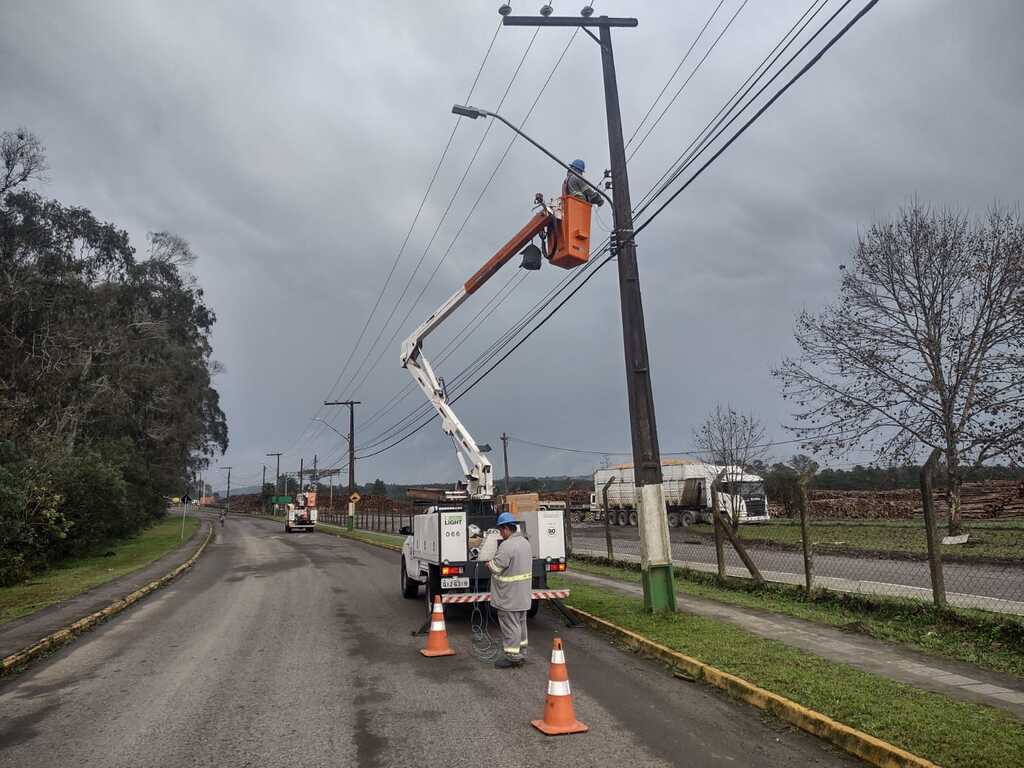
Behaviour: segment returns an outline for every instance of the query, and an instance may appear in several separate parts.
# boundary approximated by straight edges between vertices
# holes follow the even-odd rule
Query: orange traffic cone
[[[433,607],[429,633],[428,634],[426,648],[420,650],[421,654],[428,657],[447,656],[456,654],[449,646],[445,624],[440,596],[435,596]]]
[[[576,720],[573,705],[562,643],[560,638],[555,636],[549,670],[549,679],[543,719],[530,721],[533,726],[547,735],[555,735],[587,732],[589,727]]]

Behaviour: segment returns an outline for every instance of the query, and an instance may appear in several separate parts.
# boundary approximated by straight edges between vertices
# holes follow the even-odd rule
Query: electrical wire
[[[384,283],[364,324],[338,375],[329,390],[324,400],[330,400],[337,386],[344,376],[389,285],[424,208],[427,200],[450,149],[459,126],[463,118],[458,115],[447,141],[437,162],[417,210],[393,262]],[[499,21],[464,101],[470,102],[503,24]],[[308,428],[307,424],[288,452],[292,450],[300,441]],[[322,413],[324,406],[320,405],[313,418],[314,419]],[[321,424],[320,431],[314,439],[318,439],[325,428]]]
[[[709,167],[729,146],[773,105],[786,91],[815,65],[822,57],[838,41],[877,4],[878,0],[870,0],[839,32],[781,88],[706,162],[677,191],[634,231],[638,233],[648,226],[674,199]],[[565,298],[510,349],[506,352],[449,402],[455,402],[470,391],[502,362],[538,330],[558,311],[609,261],[614,258],[614,254],[609,254]],[[361,459],[378,455],[394,447],[413,435],[436,417],[432,416],[401,437],[382,449],[360,456]],[[818,35],[852,0],[848,0],[841,8],[823,24],[814,37]],[[795,56],[788,61],[786,66],[794,60]],[[805,48],[806,43],[797,54]],[[652,199],[647,205],[654,203]]]
[[[686,87],[699,70],[703,64],[717,46],[719,42],[745,7],[750,0],[743,0],[731,18],[696,65],[690,74],[675,93],[668,103],[637,144],[627,156],[627,161],[631,159],[647,140],[651,134],[662,120]]]
[[[371,367],[356,386],[354,391],[359,391],[393,343],[399,332],[404,328],[413,311],[418,307],[424,295],[441,267],[447,259],[503,164],[513,146],[519,138],[519,133],[514,133],[501,155],[462,223],[403,318],[395,328],[390,339],[384,346]],[[520,131],[531,116],[579,32],[577,28],[570,37],[519,126]],[[504,101],[504,96],[495,111],[499,112]],[[494,120],[488,123],[488,131],[494,124]],[[532,39],[537,38],[535,32]]]

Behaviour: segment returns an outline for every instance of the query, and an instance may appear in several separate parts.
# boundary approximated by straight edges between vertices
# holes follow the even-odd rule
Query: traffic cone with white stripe
[[[588,726],[576,720],[573,705],[561,638],[555,636],[549,670],[549,679],[543,719],[530,721],[533,726],[547,735],[559,735],[585,732],[589,730]]]
[[[445,625],[442,605],[440,596],[435,596],[432,612],[430,628],[427,638],[426,648],[420,650],[421,654],[428,657],[448,656],[456,654],[449,644]]]

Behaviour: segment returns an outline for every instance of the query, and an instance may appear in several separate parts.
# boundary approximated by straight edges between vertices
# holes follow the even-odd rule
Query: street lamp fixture
[[[546,148],[499,114],[483,109],[471,106],[455,104],[452,108],[451,113],[472,119],[483,117],[491,117],[498,120],[542,152],[571,174],[579,178],[589,187],[599,194],[609,205],[614,206],[611,198],[602,190],[587,179],[573,167],[559,158]]]
[[[342,433],[327,421],[323,419],[319,418],[314,418],[311,420],[320,422],[329,428],[342,438],[348,441],[349,436]]]

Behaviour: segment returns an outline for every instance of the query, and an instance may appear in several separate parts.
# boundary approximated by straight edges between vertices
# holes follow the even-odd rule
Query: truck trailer
[[[719,510],[742,523],[764,522],[770,518],[764,480],[760,476],[748,473],[737,467],[724,467],[690,459],[662,459],[663,488],[669,527],[685,526],[698,522],[711,522],[712,501],[711,486],[720,475]],[[594,470],[594,489],[591,499],[592,511],[608,513],[610,524],[637,526],[636,490],[632,463],[626,463]],[[603,496],[607,484],[608,510],[604,509]]]

